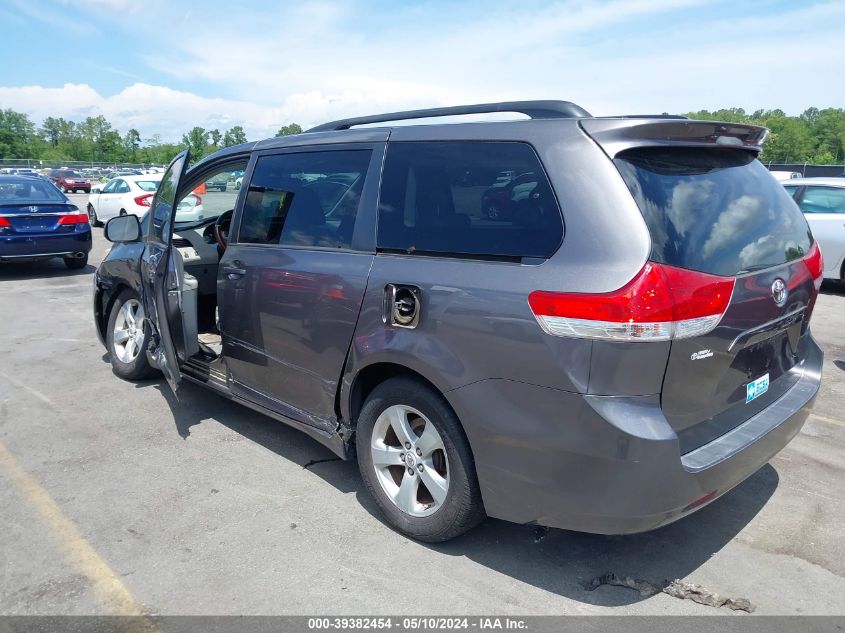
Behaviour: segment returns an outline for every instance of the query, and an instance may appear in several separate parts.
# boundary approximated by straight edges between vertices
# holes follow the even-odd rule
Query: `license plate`
[[[767,373],[761,377],[747,384],[747,388],[746,403],[748,403],[765,393],[769,387],[769,374]]]

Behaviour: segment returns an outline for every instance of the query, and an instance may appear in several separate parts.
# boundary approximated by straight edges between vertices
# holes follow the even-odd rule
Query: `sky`
[[[0,107],[27,112],[37,124],[50,115],[77,120],[102,114],[119,130],[137,128],[145,140],[159,134],[162,141],[177,141],[191,126],[224,129],[242,124],[251,140],[272,136],[281,125],[296,122],[306,127],[337,118],[415,108],[522,99],[562,99],[576,102],[594,115],[658,113],[741,107],[749,111],[778,108],[797,115],[808,107],[845,107],[845,1],[782,0],[541,0],[391,1],[327,0],[307,2],[228,0],[3,0],[0,4]]]

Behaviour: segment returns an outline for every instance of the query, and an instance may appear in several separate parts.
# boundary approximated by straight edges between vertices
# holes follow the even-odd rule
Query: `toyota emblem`
[[[773,282],[771,289],[774,302],[779,306],[783,306],[786,301],[788,293],[785,282],[779,278]]]

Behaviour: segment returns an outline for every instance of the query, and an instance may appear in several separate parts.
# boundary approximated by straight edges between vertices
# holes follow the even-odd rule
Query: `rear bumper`
[[[90,226],[83,229],[78,229],[72,233],[65,233],[56,235],[44,234],[36,234],[5,236],[0,236],[0,261],[17,261],[49,258],[90,252],[92,245],[92,236]]]
[[[528,523],[594,533],[621,534],[647,531],[678,520],[721,496],[762,467],[801,430],[820,386],[822,352],[811,339],[806,358],[797,370],[802,374],[797,383],[776,402],[732,431],[685,455],[680,454],[678,438],[662,414],[658,395],[631,397],[586,396],[507,380],[484,380],[445,394],[464,424],[473,452],[485,507],[489,516],[519,523]]]

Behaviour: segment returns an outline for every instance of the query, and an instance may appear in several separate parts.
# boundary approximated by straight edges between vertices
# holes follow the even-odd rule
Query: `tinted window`
[[[121,180],[117,180],[115,186],[114,193],[128,193],[130,190],[129,185],[125,181]]]
[[[64,203],[67,199],[52,184],[45,181],[38,181],[5,179],[0,182],[0,204],[25,204],[30,205],[45,202]]]
[[[145,232],[147,239],[167,244],[171,231],[171,218],[176,200],[177,191],[185,163],[186,156],[184,152],[175,158],[162,177],[161,183],[153,199],[151,207],[151,231]]]
[[[110,180],[105,186],[102,190],[102,193],[115,193],[118,182],[117,180]]]
[[[830,213],[845,214],[845,188],[821,187],[810,186],[806,188],[803,195],[799,207],[805,213]]]
[[[135,182],[137,186],[144,191],[151,192],[155,192],[160,184],[160,181],[146,181],[140,180]]]
[[[766,169],[751,153],[734,150],[687,148],[643,148],[623,153],[615,162],[644,216],[652,237],[652,259],[659,262],[729,277],[741,271],[766,268],[802,257],[809,249],[811,242],[808,225],[785,189],[772,178]]]
[[[399,142],[389,144],[383,178],[379,209],[378,246],[383,249],[423,253],[513,257],[547,257],[553,254],[562,240],[563,230],[561,214],[547,178],[533,149],[528,144],[508,142]]]
[[[284,246],[350,248],[361,193],[370,159],[370,150],[333,151],[284,154],[262,157],[257,161],[246,196],[238,238],[239,243],[280,244]]]

